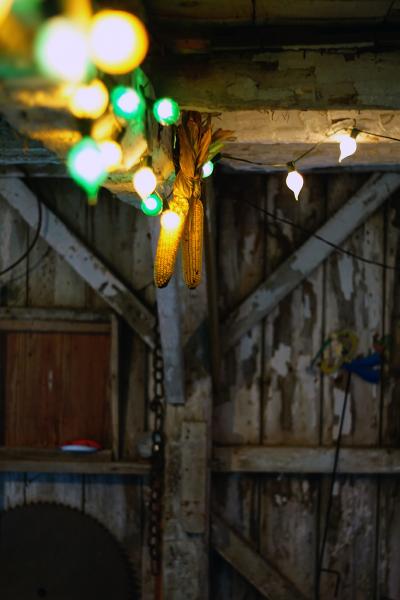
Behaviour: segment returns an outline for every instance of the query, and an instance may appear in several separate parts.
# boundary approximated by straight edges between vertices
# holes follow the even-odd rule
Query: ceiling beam
[[[251,294],[232,312],[224,324],[222,337],[225,351],[232,347],[243,335],[262,319],[266,317],[276,306],[321,264],[332,254],[335,248],[312,236],[285,261]],[[364,222],[400,187],[400,174],[390,173],[384,175],[374,174],[368,180],[323,226],[319,228],[315,234],[336,245],[342,244],[351,233]]]
[[[150,347],[154,347],[154,335],[155,317],[135,295],[116,277],[93,251],[81,240],[48,208],[42,205],[44,213],[40,235],[103,299],[110,306],[117,312]],[[0,195],[17,211],[30,227],[35,228],[38,222],[38,202],[36,197],[26,185],[19,179],[0,179]]]
[[[213,451],[213,471],[227,473],[266,473],[309,474],[332,474],[335,448],[317,447],[311,448],[295,447],[237,446],[239,447],[215,447]],[[342,474],[363,475],[369,474],[390,475],[400,475],[400,450],[389,448],[370,449],[366,448],[341,448],[338,472]]]
[[[237,571],[254,586],[257,591],[265,598],[272,600],[306,600],[305,596],[287,579],[277,571],[273,565],[263,557],[242,537],[231,528],[221,517],[214,513],[212,516],[212,544],[219,554]]]
[[[317,110],[338,109],[374,109],[381,108],[397,110],[400,106],[400,80],[398,76],[398,65],[400,61],[400,51],[376,53],[355,51],[335,52],[281,50],[276,52],[236,53],[212,55],[164,57],[154,59],[151,77],[158,95],[173,96],[185,108],[214,111],[285,109],[313,109]]]

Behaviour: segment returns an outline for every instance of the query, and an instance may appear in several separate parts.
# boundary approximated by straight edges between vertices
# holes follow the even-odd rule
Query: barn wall
[[[61,502],[77,508],[99,519],[124,545],[139,575],[143,572],[143,598],[149,597],[151,579],[148,575],[148,563],[145,536],[144,504],[148,493],[145,478],[131,476],[53,475],[36,473],[16,474],[0,474],[0,509],[6,509],[22,503],[37,501]],[[50,208],[55,212],[102,257],[105,262],[149,305],[153,303],[152,268],[146,221],[142,213],[112,198],[104,192],[96,209],[89,209],[83,196],[71,183],[52,180],[37,180],[29,184]],[[0,305],[5,306],[17,306],[103,310],[108,308],[103,302],[61,258],[43,242],[39,241],[28,260],[2,279],[0,290]],[[123,417],[122,442],[124,458],[132,457],[136,452],[137,436],[147,428],[147,379],[149,356],[148,351],[141,339],[128,328],[122,325],[121,338],[121,410]],[[0,197],[0,270],[22,254],[33,234],[18,215]]]
[[[318,369],[310,369],[311,361],[330,332],[345,328],[353,329],[359,337],[359,353],[368,353],[372,348],[373,336],[391,333],[395,281],[394,272],[361,263],[350,257],[334,253],[327,262],[318,268],[264,320],[252,328],[225,357],[223,391],[214,406],[214,443],[221,445],[331,446],[335,444],[345,385],[344,375],[323,376]],[[365,181],[366,175],[307,175],[299,204],[295,202],[281,175],[267,176],[225,174],[216,179],[218,209],[220,305],[221,316],[225,317],[272,271],[305,240],[306,234],[287,225],[277,225],[245,203],[245,199],[313,230],[338,209]],[[259,552],[295,583],[308,598],[313,598],[317,553],[323,527],[330,477],[237,475],[215,474],[213,481],[214,503],[228,523],[247,538]],[[333,508],[324,565],[341,573],[340,599],[399,598],[400,590],[398,537],[400,521],[397,480],[386,478],[340,476],[334,491]],[[382,386],[371,385],[353,376],[343,439],[343,446],[376,447],[380,445],[399,446],[398,385],[386,375]],[[396,201],[395,197],[390,204],[371,217],[345,244],[346,248],[373,260],[395,264],[399,232],[393,225]],[[213,597],[220,599],[255,600],[261,596],[218,557],[213,557]],[[334,598],[335,577],[323,574],[321,598]]]

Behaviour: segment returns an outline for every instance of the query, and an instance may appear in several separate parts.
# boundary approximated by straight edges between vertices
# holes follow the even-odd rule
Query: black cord
[[[245,197],[241,200],[245,202],[250,206],[274,220],[288,225],[328,245],[338,252],[349,256],[361,262],[379,267],[383,269],[397,271],[395,272],[400,272],[400,267],[392,266],[382,262],[373,260],[357,254],[349,250],[347,250],[304,227],[286,218],[277,216],[277,215],[249,201]]]
[[[343,431],[344,424],[350,388],[351,378],[351,372],[348,372],[343,405],[341,415],[338,434],[335,449],[334,461],[327,507],[325,521],[323,536],[320,555],[318,563],[317,582],[316,580],[317,592],[317,598],[320,599],[320,590],[321,572],[323,571],[332,572],[339,575],[336,586],[335,593],[335,598],[338,597],[340,582],[340,573],[328,569],[324,569],[323,565],[328,532],[331,512],[332,511],[333,501],[334,486],[336,482],[338,467]]]
[[[39,198],[37,198],[38,216],[38,222],[36,231],[33,239],[27,250],[13,263],[1,271],[0,272],[0,276],[4,275],[15,268],[25,260],[30,254],[34,248],[40,236],[41,229],[42,225],[42,207],[41,202]]]
[[[325,140],[321,140],[313,145],[293,160],[289,161],[286,163],[264,163],[251,160],[226,154],[221,154],[221,158],[224,158],[256,166],[276,168],[287,168],[289,164],[295,164],[316,150],[319,146],[323,144]],[[372,132],[356,127],[352,127],[357,133],[361,133],[383,139],[390,140],[396,142],[400,142],[400,138],[398,138],[382,134]],[[347,129],[342,128],[333,132],[325,134],[325,138],[329,139],[331,137]]]

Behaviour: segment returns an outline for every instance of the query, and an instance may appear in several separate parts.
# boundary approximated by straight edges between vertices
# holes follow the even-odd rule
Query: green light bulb
[[[161,198],[155,192],[141,202],[141,209],[145,215],[150,216],[155,216],[159,215],[163,208],[163,202]]]
[[[212,161],[207,161],[202,167],[202,177],[205,178],[209,177],[213,172],[214,170],[214,165]]]
[[[89,137],[84,137],[81,141],[76,144],[70,151],[67,158],[67,165],[68,171],[71,177],[78,185],[84,189],[88,196],[90,203],[94,204],[95,199],[99,188],[107,177],[107,172],[104,167],[104,163],[101,151],[96,143]]]
[[[179,118],[180,114],[180,110],[179,106],[173,99],[165,97],[157,100],[154,104],[153,109],[153,113],[156,120],[158,122],[162,125],[171,125],[177,122]]]
[[[136,119],[141,119],[144,113],[145,107],[145,103],[143,98],[137,91],[132,88],[124,86],[117,86],[111,93],[111,102],[115,115],[127,120]]]

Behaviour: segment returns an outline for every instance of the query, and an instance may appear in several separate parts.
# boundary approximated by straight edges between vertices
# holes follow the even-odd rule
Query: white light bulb
[[[148,167],[143,167],[136,172],[133,177],[133,184],[136,191],[140,197],[144,200],[148,198],[154,191],[157,184],[157,180],[155,175],[152,169]]]
[[[357,148],[357,143],[355,137],[348,135],[341,135],[340,138],[340,153],[339,162],[342,162],[342,160],[352,155],[356,152]]]
[[[299,194],[303,186],[304,182],[302,175],[295,170],[293,170],[288,173],[286,180],[286,183],[288,187],[294,194],[297,202],[298,200]]]

